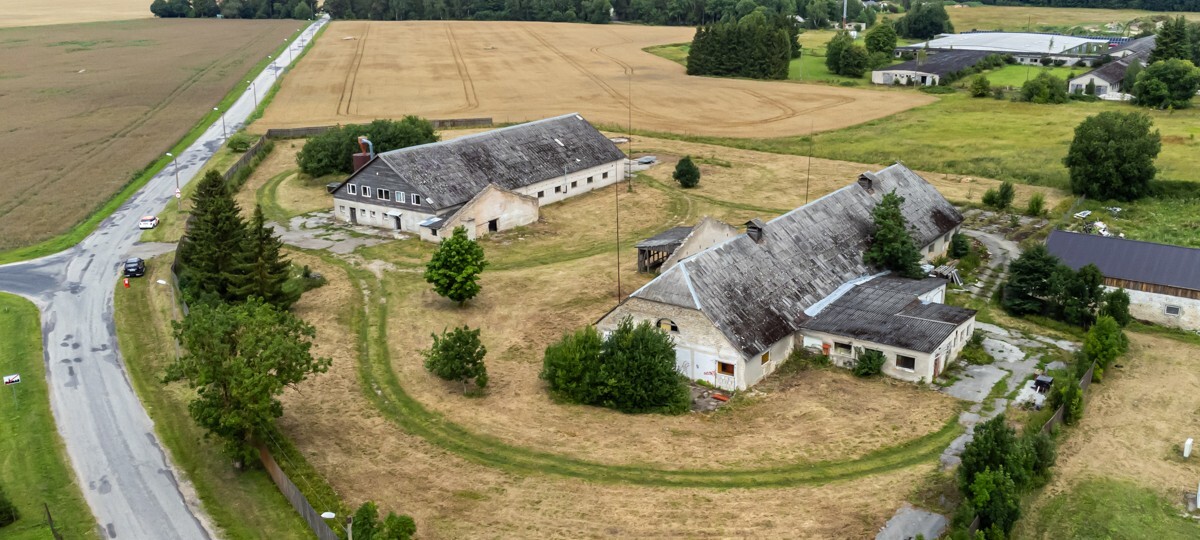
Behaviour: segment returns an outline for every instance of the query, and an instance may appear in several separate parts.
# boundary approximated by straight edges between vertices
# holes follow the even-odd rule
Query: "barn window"
[[[357,195],[357,186],[354,184],[348,184],[347,186],[347,190],[350,195]]]
[[[576,188],[577,186],[577,181],[572,181],[571,184],[571,188]]]
[[[370,211],[370,215],[372,219],[376,218],[376,211]]]
[[[933,244],[929,244],[931,245],[927,248],[927,253],[932,254],[934,250],[934,248]]]
[[[382,200],[391,200],[391,191],[387,189],[382,189],[382,188],[378,190],[378,198]]]
[[[896,355],[896,364],[898,368],[909,370],[915,370],[915,358],[910,356],[900,355]]]
[[[419,194],[412,194],[411,197],[411,203],[414,205],[418,205],[418,207],[421,203],[421,198]]]
[[[735,376],[735,365],[722,362],[718,362],[718,372],[722,375]]]
[[[765,352],[761,355],[761,365],[765,365],[770,362],[770,352],[769,351]]]
[[[543,198],[544,196],[544,191],[538,191],[537,196],[539,198]]]
[[[677,333],[679,330],[677,325],[672,321],[668,319],[660,319],[657,321],[657,325],[662,331]]]
[[[589,176],[587,179],[587,183],[589,184],[593,183],[594,178],[593,176]]]
[[[395,195],[395,201],[400,203],[404,203],[406,201],[405,194],[405,193],[401,191],[397,191]]]
[[[605,179],[606,179],[609,177],[609,173],[607,172],[603,172],[602,174],[602,178]]]
[[[562,187],[563,186],[555,186],[555,193],[561,193]]]
[[[372,188],[368,186],[364,186],[362,189],[362,196],[368,198],[372,197]]]
[[[1180,306],[1170,305],[1166,305],[1165,312],[1167,315],[1176,316],[1180,315],[1181,311]]]
[[[344,205],[339,205],[339,209],[342,214],[346,214],[347,213],[346,208]]]
[[[847,343],[834,342],[834,349],[837,354],[847,355],[848,356],[852,354],[852,350],[851,345]]]
[[[432,236],[438,236],[438,230],[436,229],[431,229],[431,232]]]

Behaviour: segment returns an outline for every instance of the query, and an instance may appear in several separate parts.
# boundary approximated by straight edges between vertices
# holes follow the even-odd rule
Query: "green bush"
[[[693,188],[698,185],[701,177],[701,171],[694,163],[690,156],[686,156],[678,162],[673,174],[673,178],[684,188]]]
[[[308,139],[297,156],[297,162],[302,172],[317,177],[338,173],[348,174],[353,172],[352,154],[360,152],[358,136],[367,136],[372,143],[376,154],[396,149],[435,142],[439,139],[431,123],[424,119],[409,115],[399,121],[380,119],[365,125],[349,125],[334,128]]]
[[[1055,391],[1051,395],[1050,403],[1052,408],[1056,410],[1059,407],[1064,407],[1063,418],[1063,422],[1067,425],[1075,425],[1082,416],[1083,412],[1083,393],[1078,381],[1074,380],[1068,380],[1055,383]]]
[[[4,491],[2,486],[0,486],[0,528],[15,522],[21,517],[16,507],[8,497]]]
[[[228,139],[227,144],[228,148],[235,152],[244,152],[260,138],[245,132],[237,132]]]
[[[939,95],[944,94],[952,94],[956,92],[956,90],[949,86],[922,86],[919,90],[924,93],[931,94]]]
[[[568,335],[546,349],[541,378],[547,381],[552,393],[567,401],[610,408],[627,413],[659,412],[669,414],[679,414],[689,410],[691,403],[690,391],[683,378],[676,370],[674,343],[669,335],[645,321],[636,325],[627,316],[608,337],[601,340],[595,330],[589,327]]]
[[[1038,104],[1059,104],[1068,102],[1067,86],[1065,81],[1048,73],[1042,73],[1023,84],[1021,91],[1022,100]]]
[[[953,235],[949,249],[949,256],[953,258],[959,259],[966,256],[970,253],[970,242],[966,235],[959,233]]]
[[[830,358],[823,354],[818,353],[803,347],[796,347],[790,354],[783,365],[778,368],[776,373],[782,374],[791,373],[812,369],[819,369],[829,367],[831,364]]]
[[[410,540],[416,534],[416,526],[412,518],[406,515],[399,515],[390,512],[381,523],[377,506],[373,501],[368,501],[362,504],[355,513],[352,528],[354,538],[370,540]]]
[[[883,366],[886,361],[886,357],[880,351],[869,349],[858,348],[857,351],[856,359],[851,370],[854,375],[860,377],[871,377],[880,374]]]
[[[1044,211],[1045,203],[1044,195],[1039,192],[1035,192],[1031,197],[1027,204],[1025,211],[1025,215],[1035,217],[1041,216]]]
[[[994,363],[995,359],[984,349],[983,344],[984,337],[981,331],[975,330],[967,344],[963,348],[960,354],[960,358],[967,363],[974,365],[986,365]]]
[[[1122,289],[1116,289],[1105,293],[1100,314],[1108,316],[1112,318],[1122,327],[1126,326],[1133,320],[1129,312],[1130,299],[1127,293]]]
[[[472,378],[479,389],[487,386],[488,378],[484,359],[487,352],[479,337],[480,329],[471,330],[466,325],[442,332],[441,336],[432,334],[433,343],[430,349],[422,351],[426,369],[443,380],[462,382],[465,393],[467,384]]]

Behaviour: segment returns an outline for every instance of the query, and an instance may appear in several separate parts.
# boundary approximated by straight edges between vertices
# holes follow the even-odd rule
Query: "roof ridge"
[[[586,122],[579,113],[570,113],[562,115],[525,122],[499,128],[489,129],[482,132],[465,135],[451,139],[438,141],[396,149],[378,153],[375,158],[400,154],[411,150],[428,148],[453,144],[493,135],[503,132],[551,122],[557,120],[565,119],[571,116],[576,116]]]

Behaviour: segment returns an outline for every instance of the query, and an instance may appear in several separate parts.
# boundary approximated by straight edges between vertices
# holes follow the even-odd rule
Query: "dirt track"
[[[691,41],[692,28],[504,22],[446,22],[434,21],[370,22],[335,22],[289,78],[257,128],[365,122],[377,118],[415,114],[432,118],[492,117],[496,122],[519,122],[578,111],[595,123],[627,125],[631,99],[634,126],[640,129],[738,137],[771,137],[835,129],[882,117],[934,100],[913,92],[879,91],[797,83],[687,77],[682,66],[641,50],[651,45]]]

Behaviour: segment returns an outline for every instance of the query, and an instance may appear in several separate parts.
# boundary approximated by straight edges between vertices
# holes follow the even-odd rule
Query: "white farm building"
[[[766,223],[752,219],[745,232],[717,241],[715,245],[665,264],[665,270],[598,321],[597,328],[603,332],[613,330],[624,317],[650,322],[670,333],[676,344],[676,367],[683,375],[728,390],[747,389],[778,368],[795,348],[805,347],[828,354],[836,365],[851,366],[861,351],[876,350],[885,355],[884,374],[907,381],[931,381],[954,361],[974,329],[975,311],[942,304],[947,282],[932,278],[913,280],[883,274],[862,262],[874,228],[872,211],[886,193],[894,191],[906,199],[901,208],[924,257],[931,260],[943,254],[964,218],[933,186],[900,163],[876,172],[863,173],[858,181]]]
[[[570,114],[449,140],[380,153],[332,190],[334,216],[339,221],[416,234],[425,240],[438,242],[457,226],[464,226],[472,238],[538,221],[539,207],[610,185],[619,180],[624,172],[625,154],[578,114]]]
[[[1071,66],[1079,64],[1088,65],[1109,51],[1109,40],[1100,38],[1090,38],[1052,34],[996,32],[970,32],[959,34],[944,34],[928,41],[899,47],[895,49],[897,55],[925,50],[931,53],[954,51],[974,51],[998,54],[1011,55],[1021,64],[1039,64],[1044,57],[1053,60],[1062,60],[1065,65]]]

